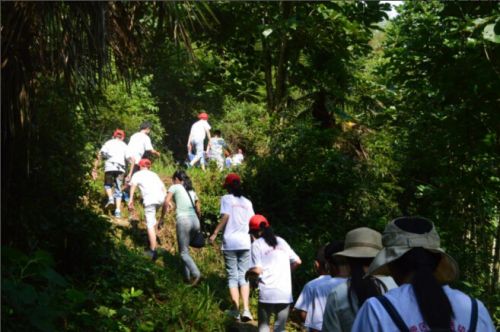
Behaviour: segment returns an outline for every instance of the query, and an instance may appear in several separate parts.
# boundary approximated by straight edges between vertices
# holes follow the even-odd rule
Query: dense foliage
[[[182,285],[175,249],[175,232],[171,224],[160,236],[164,250],[161,262],[154,264],[139,256],[145,243],[142,226],[114,227],[101,207],[102,179],[94,183],[88,174],[99,148],[119,126],[130,137],[144,119],[153,122],[152,143],[163,155],[153,166],[168,185],[171,173],[185,162],[188,131],[200,110],[209,112],[212,128],[221,130],[232,151],[242,146],[246,154],[245,165],[237,170],[243,176],[245,192],[257,212],[267,215],[278,233],[289,241],[306,263],[294,277],[295,293],[313,276],[311,264],[316,248],[358,226],[368,226],[381,231],[390,219],[405,214],[426,216],[436,223],[442,238],[442,246],[458,260],[462,278],[455,286],[483,300],[500,327],[500,215],[498,201],[500,194],[500,8],[497,2],[404,2],[396,18],[384,22],[389,4],[347,1],[343,2],[245,2],[39,3],[11,2],[2,5],[2,327],[8,330],[100,330],[105,331],[222,330],[226,324],[222,312],[229,307],[220,252],[211,247],[195,254],[207,276],[202,288],[193,289]],[[212,164],[206,173],[194,168],[189,171],[203,205],[203,219],[208,230],[217,222],[223,175]]]

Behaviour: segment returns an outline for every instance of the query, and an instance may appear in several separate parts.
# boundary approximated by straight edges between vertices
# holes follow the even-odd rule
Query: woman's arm
[[[229,218],[229,215],[225,214],[223,214],[221,219],[217,226],[216,227],[212,235],[210,236],[209,240],[212,244],[213,243],[219,232],[226,224]]]

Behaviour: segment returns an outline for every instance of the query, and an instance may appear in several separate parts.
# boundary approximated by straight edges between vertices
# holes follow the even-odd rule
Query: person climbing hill
[[[150,170],[151,166],[151,161],[148,159],[141,159],[139,162],[140,171],[134,173],[130,181],[130,194],[129,207],[133,207],[134,203],[134,194],[137,187],[140,189],[142,196],[144,207],[144,211],[150,248],[150,251],[146,253],[154,260],[157,260],[157,253],[156,249],[157,245],[156,238],[156,227],[157,223],[156,216],[156,212],[159,207],[164,205],[166,190],[164,185],[158,175]]]
[[[275,235],[269,223],[265,217],[257,214],[252,217],[249,225],[250,233],[254,241],[251,247],[251,268],[246,272],[246,277],[257,281],[259,289],[258,316],[258,327],[260,332],[265,332],[270,331],[270,320],[272,315],[275,315],[275,322],[273,331],[278,332],[285,331],[285,326],[289,313],[290,305],[293,301],[292,292],[291,271],[295,270],[302,262],[298,256],[284,239]]]
[[[253,319],[249,309],[249,296],[250,290],[248,282],[245,278],[245,274],[250,266],[250,253],[251,241],[249,233],[249,222],[254,213],[252,202],[242,195],[241,180],[239,176],[235,173],[231,173],[226,176],[223,186],[228,193],[221,198],[221,207],[220,209],[221,219],[209,239],[212,244],[218,233],[224,228],[222,248],[228,279],[228,285],[231,298],[233,305],[233,309],[229,314],[236,319],[240,319],[245,322]],[[240,317],[239,307],[240,305],[240,294],[243,304],[243,311]]]
[[[200,230],[200,221],[198,216],[201,215],[201,204],[193,188],[191,180],[184,170],[179,170],[173,173],[172,180],[173,184],[169,187],[165,203],[166,207],[163,211],[159,222],[162,224],[166,213],[174,209],[173,203],[175,203],[176,217],[176,227],[178,247],[179,253],[184,265],[183,270],[184,280],[194,286],[200,282],[201,274],[199,269],[189,253],[189,244],[194,235]]]
[[[188,165],[193,166],[197,163],[200,162],[202,170],[205,170],[205,159],[204,155],[205,151],[204,146],[204,142],[205,138],[211,139],[210,130],[211,128],[208,122],[209,117],[207,113],[203,112],[198,115],[199,120],[194,123],[191,127],[187,145],[188,154],[192,154],[193,149],[196,151],[193,158]]]
[[[116,129],[113,134],[113,138],[105,142],[97,155],[92,173],[93,180],[97,179],[97,169],[102,159],[105,159],[105,167],[104,186],[108,199],[105,208],[115,206],[114,216],[119,218],[121,215],[122,184],[124,179],[124,174],[126,170],[126,152],[127,146],[124,142],[125,136],[125,132],[120,129]]]

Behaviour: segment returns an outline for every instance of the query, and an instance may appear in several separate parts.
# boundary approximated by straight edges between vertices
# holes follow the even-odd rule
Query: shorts
[[[147,228],[149,229],[153,228],[156,224],[157,223],[156,218],[156,209],[161,205],[159,204],[152,204],[144,207],[144,211],[146,222]]]
[[[226,270],[228,278],[228,287],[233,288],[245,285],[249,283],[245,278],[245,274],[250,266],[250,250],[223,250],[224,257]]]
[[[107,171],[109,172],[105,172],[104,182],[104,186],[106,189],[110,189],[114,187],[114,192],[113,196],[116,198],[120,198],[122,195],[121,187],[124,179],[124,173],[120,171]]]

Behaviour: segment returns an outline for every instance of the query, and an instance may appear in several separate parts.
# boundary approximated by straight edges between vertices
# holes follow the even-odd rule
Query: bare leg
[[[229,290],[231,298],[233,305],[236,310],[239,310],[239,294],[238,287],[230,287]]]
[[[248,284],[240,286],[240,288],[241,296],[243,304],[243,309],[245,310],[249,310],[249,299],[250,289]]]

